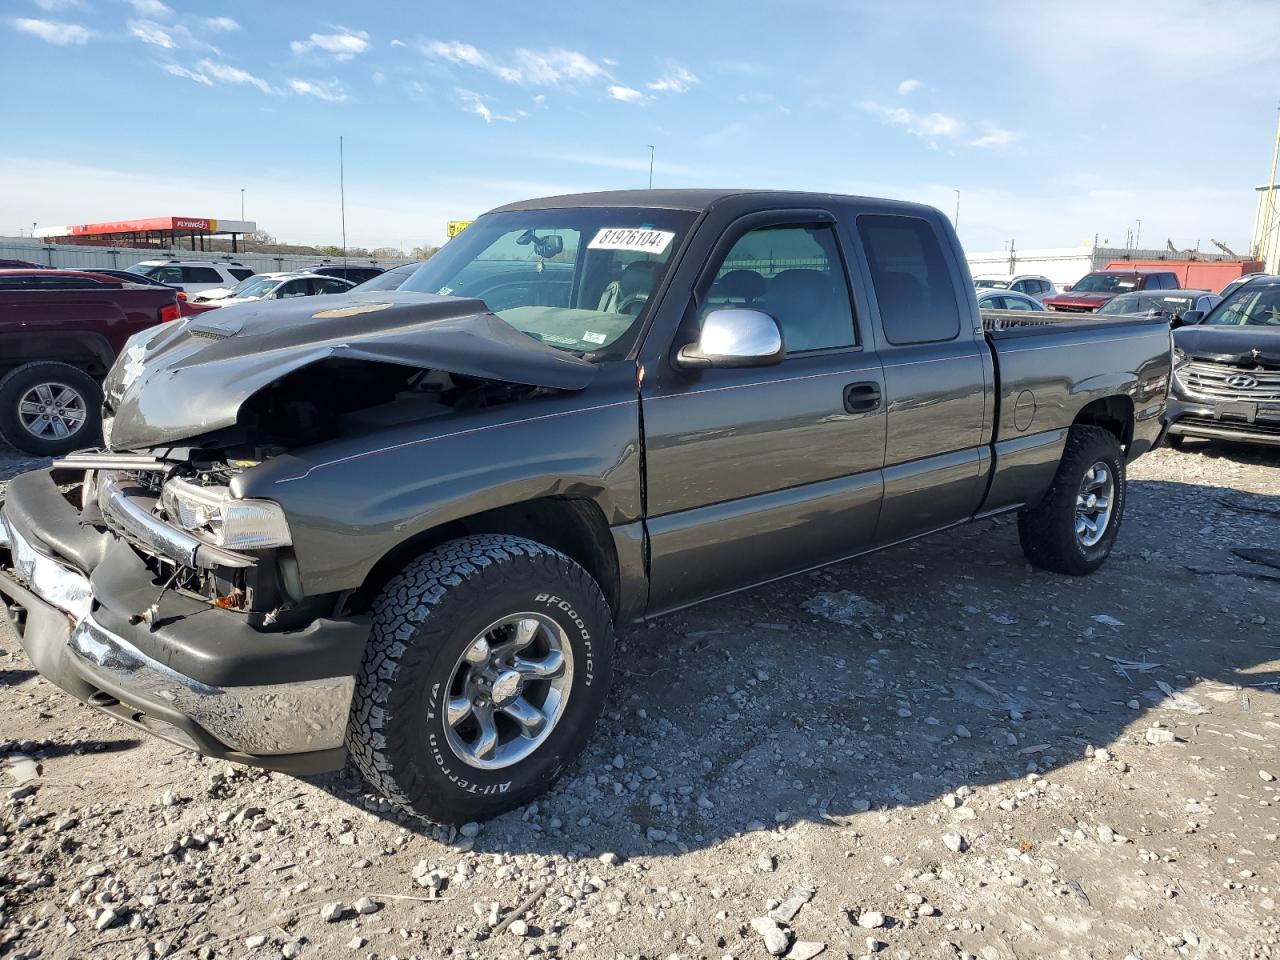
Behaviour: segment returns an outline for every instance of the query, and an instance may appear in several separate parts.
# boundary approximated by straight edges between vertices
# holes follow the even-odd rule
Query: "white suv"
[[[157,259],[144,261],[127,268],[129,271],[181,289],[190,294],[219,287],[232,287],[256,273],[253,269],[238,262],[195,260]]]

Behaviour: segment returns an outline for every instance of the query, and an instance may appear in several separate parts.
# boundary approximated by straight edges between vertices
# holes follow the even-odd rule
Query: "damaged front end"
[[[77,454],[11,481],[0,511],[0,596],[31,661],[42,674],[79,699],[125,722],[202,753],[290,772],[313,772],[342,766],[349,708],[370,625],[351,589],[309,590],[295,552],[296,524],[325,525],[313,512],[300,519],[254,484],[255,471],[269,471],[299,452],[422,428],[431,420],[584,387],[595,372],[591,364],[527,338],[487,312],[479,301],[383,292],[370,299],[347,297],[333,310],[294,301],[231,308],[146,332],[132,340],[106,380],[104,418],[109,451]]]

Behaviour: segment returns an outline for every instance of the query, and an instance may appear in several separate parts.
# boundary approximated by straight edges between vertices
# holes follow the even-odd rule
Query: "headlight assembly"
[[[160,501],[161,507],[170,523],[214,545],[231,549],[260,549],[291,545],[291,536],[286,518],[280,506],[272,501],[234,498],[226,486],[201,486],[182,479],[174,479],[167,482],[162,489]]]

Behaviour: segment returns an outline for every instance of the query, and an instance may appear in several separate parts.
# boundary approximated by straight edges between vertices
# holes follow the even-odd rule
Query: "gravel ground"
[[[1115,556],[1098,576],[1077,580],[1033,572],[1022,560],[1012,519],[982,523],[623,631],[610,710],[584,759],[541,801],[486,824],[435,834],[404,822],[352,772],[303,780],[200,759],[81,707],[34,674],[14,637],[0,626],[0,688],[6,799],[0,807],[0,952],[16,957],[513,958],[526,956],[740,958],[883,955],[891,958],[1280,957],[1280,569],[1234,557],[1232,548],[1276,548],[1280,521],[1280,453],[1204,444],[1149,455],[1133,467],[1128,512]],[[20,469],[0,451],[0,479]]]

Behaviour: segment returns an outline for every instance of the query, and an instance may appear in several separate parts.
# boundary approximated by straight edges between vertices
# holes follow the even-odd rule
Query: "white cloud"
[[[60,46],[83,45],[91,38],[93,32],[80,25],[64,22],[27,18],[19,18],[12,21],[12,26],[19,31],[33,35],[49,43]]]
[[[210,17],[202,18],[202,22],[205,27],[216,32],[231,32],[240,30],[241,26],[235,19],[225,16]]]
[[[627,103],[644,103],[648,98],[643,92],[629,87],[618,85],[613,85],[608,88],[609,95],[614,99]]]
[[[165,49],[175,49],[178,45],[165,26],[150,20],[130,20],[127,24],[130,34],[143,42],[161,47]]]
[[[687,91],[690,86],[700,82],[699,78],[684,67],[675,67],[657,80],[648,84],[648,88],[656,92],[683,93]]]
[[[897,90],[898,95],[903,96],[909,95],[919,89],[922,85],[921,81],[913,79],[905,79],[899,83]]]
[[[353,31],[343,27],[334,27],[336,32],[328,34],[312,33],[306,41],[296,40],[291,42],[290,47],[296,55],[303,55],[315,50],[321,51],[340,61],[346,61],[366,52],[370,48],[369,35],[366,31]]]
[[[536,86],[557,86],[564,82],[576,83],[597,79],[608,79],[608,74],[604,66],[579,52],[560,48],[538,51],[521,48],[516,50],[507,58],[500,60],[471,44],[458,41],[432,41],[419,46],[419,50],[425,55],[460,65],[483,70],[509,83]]]
[[[308,96],[331,102],[341,102],[346,101],[348,97],[340,82],[335,79],[331,79],[324,81],[309,81],[297,78],[292,78],[288,80],[290,90],[301,96]]]
[[[485,97],[473,91],[459,89],[457,92],[465,110],[481,117],[487,124],[495,121],[514,122],[516,117],[508,115],[495,114],[487,103]]]
[[[968,124],[954,116],[940,112],[922,113],[905,107],[884,105],[872,100],[865,100],[860,105],[863,110],[874,115],[887,124],[903,128],[908,132],[929,142],[930,146],[936,149],[939,141],[952,141],[975,147],[994,147],[1007,145],[1021,138],[1022,134],[1002,128],[986,120],[979,125],[981,133],[971,134]]]
[[[243,84],[254,86],[262,92],[268,94],[273,92],[269,84],[264,80],[243,69],[231,65],[216,61],[205,59],[198,62],[196,66],[200,72],[219,82],[238,85]]]
[[[130,0],[131,5],[137,13],[145,17],[156,18],[168,18],[173,16],[173,10],[165,4],[159,0]]]
[[[981,135],[966,141],[967,145],[977,147],[990,147],[1007,145],[1022,138],[1022,134],[1018,132],[1007,130],[993,124],[988,123],[983,125],[984,131]]]
[[[208,75],[194,71],[175,63],[163,64],[163,69],[168,73],[174,76],[191,80],[205,86],[212,86],[213,82]]]
[[[385,84],[387,78],[385,73],[381,71],[375,71],[371,76],[372,81],[377,85],[381,86]]]

